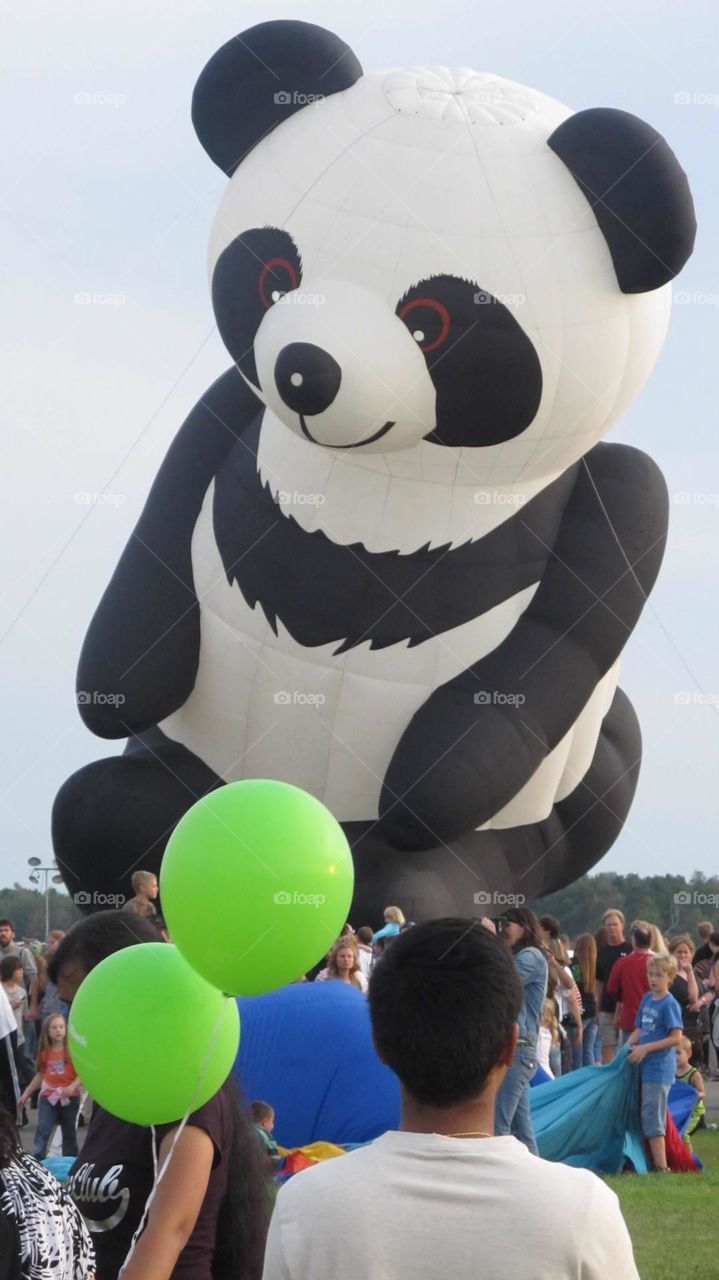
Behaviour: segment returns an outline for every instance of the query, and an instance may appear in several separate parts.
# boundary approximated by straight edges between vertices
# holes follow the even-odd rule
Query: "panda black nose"
[[[276,361],[274,375],[279,394],[290,409],[303,415],[316,415],[328,408],[336,396],[341,382],[341,368],[328,352],[317,346],[307,343],[293,343],[283,348]]]

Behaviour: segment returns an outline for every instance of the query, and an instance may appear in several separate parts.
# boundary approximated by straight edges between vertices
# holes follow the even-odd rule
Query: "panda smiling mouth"
[[[310,432],[306,424],[304,415],[298,414],[303,435],[313,443],[330,448],[348,450],[370,444],[381,438],[395,425],[395,421],[388,421],[377,431],[372,435],[367,438],[348,445],[334,445],[316,440]]]

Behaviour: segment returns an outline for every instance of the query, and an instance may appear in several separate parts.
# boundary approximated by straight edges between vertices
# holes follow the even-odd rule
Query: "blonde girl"
[[[396,906],[387,906],[384,911],[384,917],[385,923],[384,927],[374,933],[372,939],[372,944],[375,945],[380,941],[384,947],[388,943],[390,939],[396,936],[400,933],[402,926],[406,923],[404,914],[400,908]]]
[[[537,1044],[537,1062],[550,1078],[554,1078],[554,1073],[550,1064],[550,1053],[553,1045],[558,1045],[560,1040],[559,1028],[556,1013],[555,1003],[553,999],[549,998],[544,1001],[543,1010],[538,1033]]]
[[[78,1154],[76,1134],[76,1120],[79,1103],[80,1084],[68,1050],[65,1018],[55,1013],[43,1022],[36,1062],[37,1072],[19,1098],[17,1107],[21,1108],[36,1089],[40,1089],[37,1126],[32,1155],[41,1160],[45,1157],[50,1134],[58,1123],[62,1129],[62,1156],[74,1156]]]

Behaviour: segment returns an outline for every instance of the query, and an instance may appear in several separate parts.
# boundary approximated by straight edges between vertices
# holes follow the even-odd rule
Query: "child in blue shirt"
[[[667,1172],[665,1137],[668,1091],[675,1078],[676,1064],[676,1049],[682,1038],[682,1016],[680,1004],[669,992],[669,987],[676,973],[676,962],[672,955],[651,957],[646,965],[650,990],[643,997],[636,1014],[635,1029],[627,1042],[633,1046],[628,1060],[641,1066],[641,1114],[642,1132],[648,1140],[652,1158],[656,1172]]]
[[[406,923],[404,915],[400,908],[393,906],[388,906],[384,911],[384,915],[385,925],[373,934],[372,939],[373,946],[382,941],[386,947],[388,939],[398,936],[402,926]]]

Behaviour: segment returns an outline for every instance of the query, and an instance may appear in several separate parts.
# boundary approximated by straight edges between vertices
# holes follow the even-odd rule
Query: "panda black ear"
[[[311,102],[348,88],[362,75],[362,67],[350,47],[334,34],[316,25],[299,21],[279,20],[258,24],[229,41],[216,52],[204,68],[195,87],[192,103],[192,120],[200,141],[212,160],[228,174],[232,174],[246,154],[272,129]]]
[[[676,277],[692,252],[696,228],[693,203],[686,176],[665,140],[649,125],[633,115],[616,109],[595,108],[578,112],[561,124],[548,139],[549,148],[564,162],[589,201],[609,249],[622,293],[644,293],[660,287]]]

